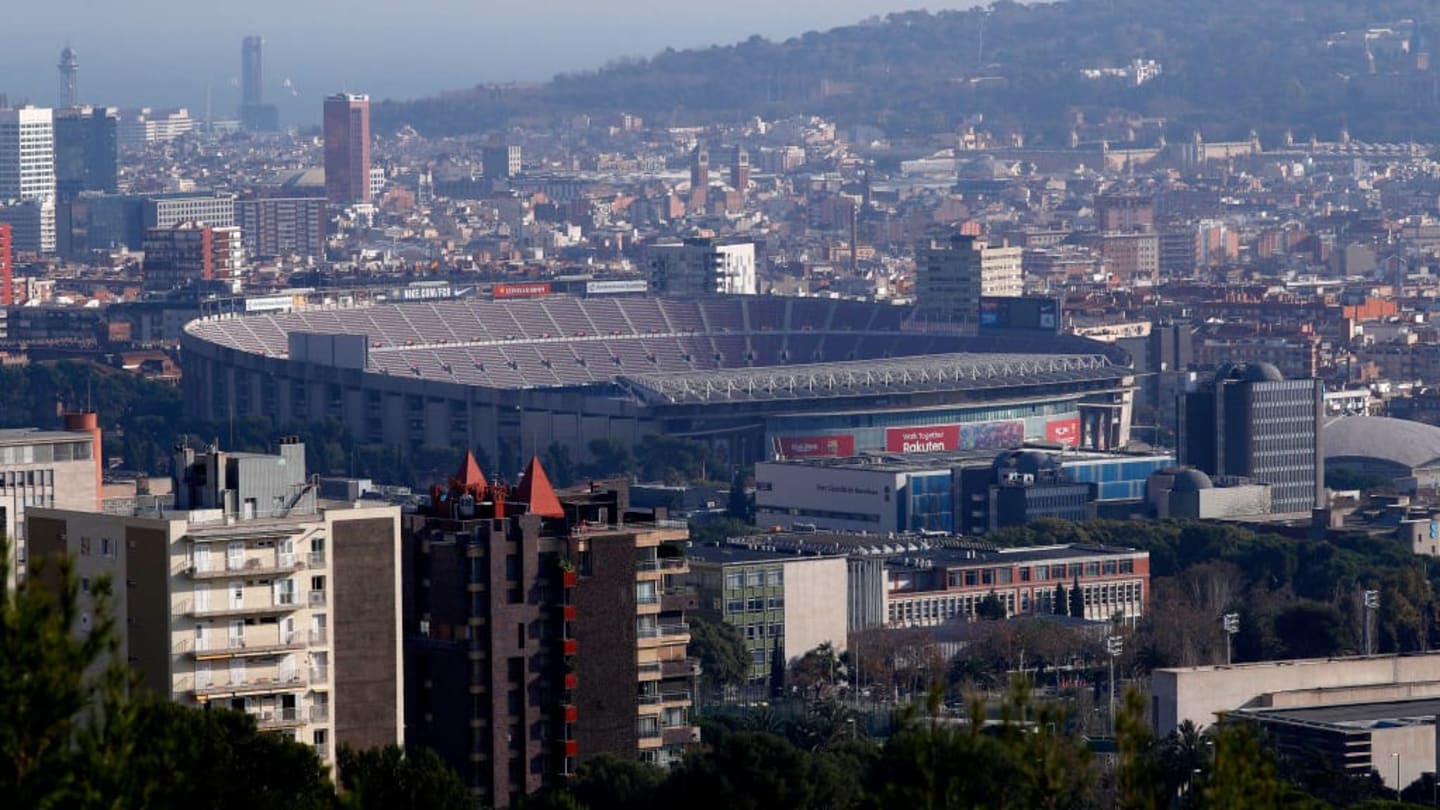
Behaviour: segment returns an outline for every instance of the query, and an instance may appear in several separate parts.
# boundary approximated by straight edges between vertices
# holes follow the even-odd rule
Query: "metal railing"
[[[321,705],[311,705],[309,712],[309,718],[311,722],[321,722],[328,721],[330,716],[328,704]]]
[[[638,736],[642,739],[652,739],[661,737],[662,733],[658,723],[639,723],[637,726]]]
[[[323,590],[310,590],[308,596],[308,605],[313,608],[318,607],[325,607],[326,603],[326,592]]]
[[[672,624],[644,625],[637,627],[637,635],[641,638],[656,638],[670,636],[689,635],[689,626],[685,623],[670,623]]]

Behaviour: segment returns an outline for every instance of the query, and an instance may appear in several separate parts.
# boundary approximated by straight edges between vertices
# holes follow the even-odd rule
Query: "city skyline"
[[[446,0],[419,0],[403,21],[347,7],[343,37],[325,37],[336,20],[321,9],[297,9],[274,0],[258,0],[242,9],[207,9],[203,18],[171,0],[146,0],[122,7],[89,7],[82,27],[66,4],[22,9],[15,24],[30,34],[0,54],[1,91],[14,103],[57,105],[56,57],[67,45],[78,54],[78,95],[81,103],[129,107],[188,107],[197,119],[205,116],[207,97],[213,118],[232,118],[242,99],[239,45],[247,35],[265,38],[265,100],[277,105],[284,124],[319,125],[323,96],[339,91],[367,93],[375,100],[419,98],[488,83],[545,81],[558,73],[599,68],[611,60],[650,57],[662,51],[730,44],[755,35],[781,40],[919,6],[914,0],[842,0],[827,4],[803,3],[778,7],[752,0],[729,4],[726,15],[632,1],[631,15],[571,0],[551,0],[547,15],[503,9],[479,13],[471,6]],[[183,25],[188,35],[153,40],[157,18]],[[952,1],[943,7],[966,8],[976,4]]]

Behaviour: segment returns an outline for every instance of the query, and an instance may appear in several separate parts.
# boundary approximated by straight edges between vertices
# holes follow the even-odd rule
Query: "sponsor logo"
[[[806,458],[854,456],[855,444],[853,436],[841,434],[833,435],[783,437],[778,440],[779,454],[784,458]]]
[[[890,452],[907,453],[932,452],[956,450],[959,446],[960,430],[959,425],[940,425],[933,426],[886,429],[886,450]]]
[[[492,290],[493,297],[497,299],[508,298],[538,297],[551,295],[551,286],[549,282],[542,283],[506,284],[495,284]]]
[[[1046,424],[1046,441],[1078,446],[1080,434],[1080,422],[1078,418],[1051,421]]]

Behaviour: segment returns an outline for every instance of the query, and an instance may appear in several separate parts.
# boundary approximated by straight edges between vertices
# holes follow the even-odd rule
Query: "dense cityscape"
[[[86,53],[56,42],[54,99],[0,94],[0,794],[16,807],[615,808],[1202,808],[1438,806],[1440,791],[1440,330],[1440,81],[1430,63],[1440,10],[1409,0],[1332,5],[1273,0],[1196,11],[1173,0],[1071,0],[892,15],[802,36],[664,53],[533,84],[489,84],[412,100],[371,99],[361,83],[314,98],[303,116],[278,91],[265,34],[236,32],[237,105],[114,107],[86,92]]]

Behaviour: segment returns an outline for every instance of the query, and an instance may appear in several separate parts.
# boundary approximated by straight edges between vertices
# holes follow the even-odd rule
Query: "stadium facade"
[[[412,448],[427,445],[482,447],[504,464],[557,442],[583,460],[589,440],[608,436],[633,446],[650,432],[705,440],[722,462],[745,464],[764,459],[1013,447],[1029,439],[1107,450],[1127,442],[1133,377],[1122,349],[1073,336],[976,337],[917,325],[906,308],[826,299],[726,296],[698,299],[652,298],[461,300],[203,318],[187,324],[182,341],[185,401],[197,416],[220,422],[249,415],[267,415],[281,426],[330,417],[344,422],[358,441]]]

